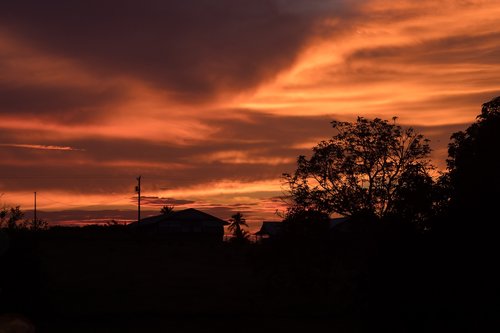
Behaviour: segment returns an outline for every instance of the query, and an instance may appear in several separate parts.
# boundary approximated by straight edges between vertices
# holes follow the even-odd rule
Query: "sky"
[[[496,0],[215,0],[84,0],[20,0],[0,2],[0,205],[32,209],[33,191],[37,191],[37,205],[53,221],[92,219],[87,211],[100,211],[94,218],[108,217],[103,211],[134,210],[136,177],[142,176],[143,209],[153,214],[164,205],[174,205],[176,209],[195,207],[227,220],[236,211],[243,212],[255,229],[262,220],[279,219],[275,212],[285,209],[279,197],[283,195],[282,173],[293,171],[297,156],[310,153],[312,146],[334,134],[329,122],[333,120],[351,121],[359,117],[390,119],[397,115],[399,124],[416,128],[431,140],[434,164],[441,169],[445,167],[446,149],[451,133],[466,128],[480,112],[481,105],[500,94],[500,3]],[[53,213],[71,209],[69,216]]]

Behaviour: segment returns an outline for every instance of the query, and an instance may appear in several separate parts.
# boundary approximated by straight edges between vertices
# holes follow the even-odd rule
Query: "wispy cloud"
[[[8,144],[2,143],[0,146],[1,147],[21,148],[25,149],[46,150],[68,151],[84,151],[86,150],[82,149],[66,146],[48,145],[28,144]]]
[[[187,205],[196,203],[194,202],[196,201],[188,200],[184,200],[172,198],[168,197],[169,198],[154,196],[141,196],[141,203],[145,206],[162,206],[166,205],[179,206]],[[132,196],[131,201],[135,203],[137,200],[137,198]]]

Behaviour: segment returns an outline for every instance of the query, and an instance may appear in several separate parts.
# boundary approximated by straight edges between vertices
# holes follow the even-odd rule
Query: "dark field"
[[[490,276],[479,279],[471,274],[471,269],[481,269],[482,264],[468,258],[459,258],[454,251],[437,250],[433,240],[405,235],[376,235],[372,232],[342,235],[334,239],[317,241],[298,239],[268,244],[240,244],[166,239],[119,230],[100,228],[103,230],[63,229],[37,233],[21,232],[1,235],[6,249],[1,257],[1,307],[0,332],[19,318],[35,327],[37,332],[264,332],[306,331],[360,332],[384,329],[401,332],[419,332],[452,330],[471,331],[496,321],[498,306],[498,286],[491,290]],[[483,285],[472,285],[481,280]]]

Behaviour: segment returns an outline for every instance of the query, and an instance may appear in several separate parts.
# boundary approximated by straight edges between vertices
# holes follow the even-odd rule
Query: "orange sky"
[[[227,220],[233,211],[242,211],[253,222],[274,218],[275,209],[283,209],[276,197],[281,195],[280,174],[293,169],[296,156],[307,153],[316,142],[331,135],[329,120],[351,120],[358,116],[390,118],[397,115],[401,124],[415,126],[432,140],[435,164],[443,168],[449,135],[473,122],[483,103],[500,94],[500,2],[487,0],[411,1],[245,0],[191,1],[98,1],[22,0],[0,4],[0,204],[32,207],[32,191],[38,191],[40,210],[87,209],[133,209],[135,177],[142,174],[146,205],[155,210],[163,204],[174,204],[177,208],[198,207]]]

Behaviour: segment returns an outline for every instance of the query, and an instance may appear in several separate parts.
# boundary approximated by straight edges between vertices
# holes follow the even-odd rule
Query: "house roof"
[[[230,224],[228,222],[218,218],[214,216],[193,208],[189,208],[184,210],[176,211],[166,215],[162,214],[141,219],[140,224],[142,226],[155,225],[153,224],[162,223],[174,222],[185,223],[197,223],[195,222],[205,223],[218,224],[222,226]],[[134,222],[130,225],[137,225],[137,222]]]
[[[283,230],[283,226],[282,222],[278,221],[264,221],[259,231],[254,234],[259,235],[264,235],[275,236],[281,234]]]
[[[254,234],[257,235],[264,235],[275,236],[281,234],[283,231],[283,222],[279,221],[264,221],[259,231]],[[338,218],[333,218],[329,220],[329,229],[332,229],[348,220],[348,217],[340,217]]]
[[[350,218],[347,217],[340,217],[336,218],[331,218],[329,221],[329,228],[332,229],[336,227],[336,226],[345,222]]]

